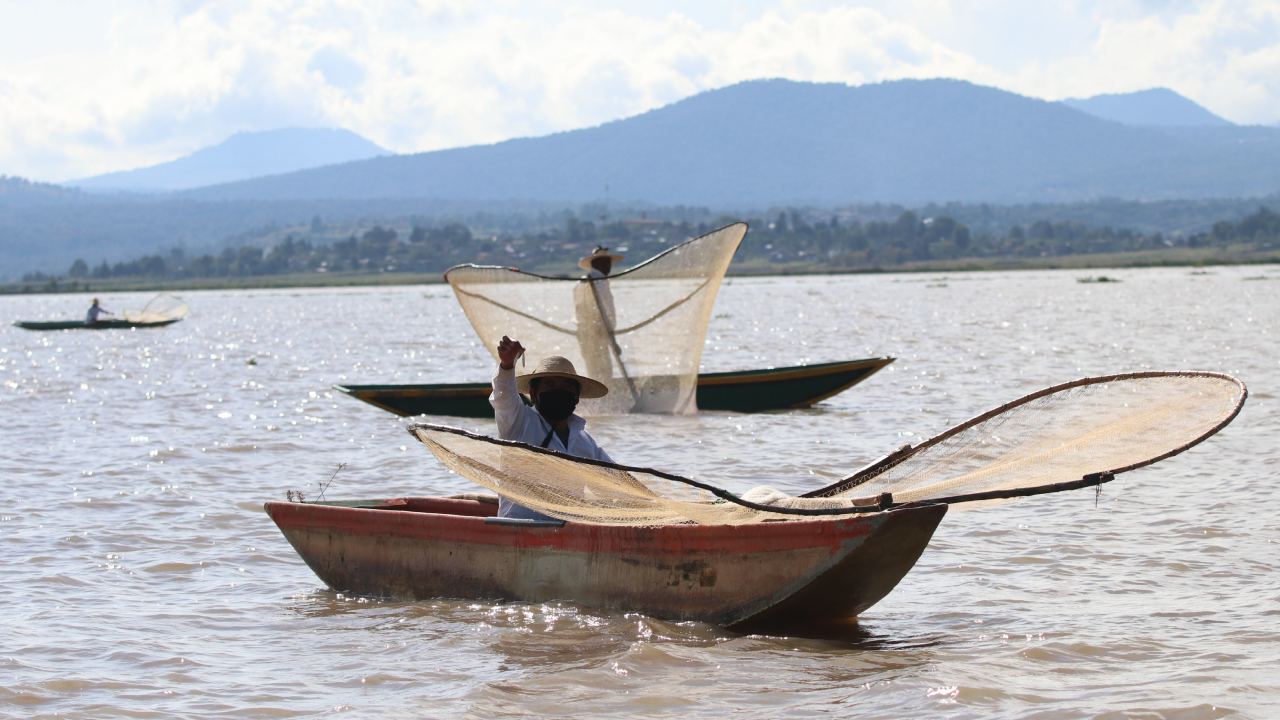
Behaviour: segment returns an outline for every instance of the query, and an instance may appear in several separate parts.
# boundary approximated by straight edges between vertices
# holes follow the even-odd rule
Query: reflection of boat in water
[[[163,295],[155,297],[140,311],[125,310],[119,318],[101,318],[93,322],[84,320],[42,321],[16,321],[14,325],[24,329],[40,331],[79,329],[101,330],[106,329],[127,329],[164,327],[182,320],[188,313],[188,305],[179,298],[171,295]]]
[[[268,502],[265,509],[312,570],[332,589],[358,595],[416,599],[443,597],[540,601],[567,600],[587,606],[641,612],[655,617],[759,628],[844,621],[875,604],[892,590],[918,559],[947,510],[947,505],[928,505],[856,516],[742,525],[669,525],[642,527],[495,518],[496,504],[461,498],[402,498],[389,500],[324,503]]]
[[[791,367],[697,374],[696,405],[701,410],[752,412],[807,407],[856,385],[892,362],[894,358],[868,358],[862,359]],[[491,388],[488,382],[480,383],[436,384],[336,385],[335,389],[401,416],[424,415],[443,415],[465,417],[493,417],[493,410],[488,401]],[[639,393],[643,395],[646,386],[659,378],[646,378],[639,385]]]
[[[183,318],[170,319],[145,322],[130,321],[125,319],[103,320],[91,323],[81,320],[55,321],[16,321],[14,325],[23,329],[43,331],[54,330],[83,329],[97,330],[108,329],[125,329],[163,327],[177,322]]]

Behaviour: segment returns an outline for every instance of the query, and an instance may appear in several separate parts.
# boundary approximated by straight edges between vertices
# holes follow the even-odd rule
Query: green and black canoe
[[[807,407],[841,392],[869,377],[893,361],[890,356],[792,367],[698,374],[697,405],[702,410],[752,412]],[[491,389],[489,382],[453,384],[345,385],[334,385],[335,389],[400,416],[437,415],[481,418],[494,416],[488,399]]]
[[[181,318],[173,318],[156,321],[139,322],[120,319],[102,320],[92,323],[81,320],[51,321],[15,321],[14,325],[24,329],[41,331],[79,329],[99,330],[104,329],[124,329],[162,327],[178,322]]]

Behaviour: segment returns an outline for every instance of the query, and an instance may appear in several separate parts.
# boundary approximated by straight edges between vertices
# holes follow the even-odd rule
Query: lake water
[[[863,384],[810,410],[753,415],[629,416],[591,420],[596,439],[619,461],[683,473],[741,491],[763,482],[797,492],[817,487],[906,442],[914,442],[1032,390],[1084,376],[1149,369],[1210,369],[1234,374],[1250,385],[1251,397],[1235,423],[1200,447],[1104,486],[949,515],[913,572],[845,636],[819,639],[742,635],[718,627],[552,604],[369,601],[324,589],[260,509],[293,489],[333,499],[472,491],[408,436],[398,418],[330,390],[331,383],[486,381],[493,367],[445,287],[189,292],[190,318],[162,330],[40,333],[0,328],[0,717],[508,717],[712,717],[845,716],[1205,718],[1280,717],[1280,267],[1107,271],[1122,283],[1079,283],[1084,271],[732,279],[721,289],[702,367],[718,371],[892,354],[898,361]],[[9,320],[80,316],[88,296],[0,297],[0,317]],[[106,308],[142,307],[147,296],[111,295]],[[485,432],[485,422],[438,419]]]

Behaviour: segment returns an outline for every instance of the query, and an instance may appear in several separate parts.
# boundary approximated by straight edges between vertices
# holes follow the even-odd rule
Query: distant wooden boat
[[[183,318],[172,318],[163,320],[139,322],[120,319],[102,320],[92,323],[81,320],[55,321],[16,321],[14,325],[23,329],[41,331],[79,329],[101,330],[106,329],[123,329],[163,327],[177,322]]]
[[[841,392],[864,380],[892,362],[895,358],[881,357],[791,367],[699,374],[696,401],[701,410],[750,412],[807,407]],[[452,384],[334,385],[335,389],[400,416],[439,415],[480,418],[493,416],[493,408],[489,405],[490,383]]]
[[[322,503],[268,502],[264,508],[302,558],[330,589],[355,595],[408,599],[447,598],[570,602],[588,607],[640,612],[664,619],[701,621],[747,629],[780,629],[848,621],[886,596],[916,563],[946,512],[947,505],[923,505],[861,515],[740,525],[670,525],[643,527],[494,518],[496,504],[472,499],[430,497]]]

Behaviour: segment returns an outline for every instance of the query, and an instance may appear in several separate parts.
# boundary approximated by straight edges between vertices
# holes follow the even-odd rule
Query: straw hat
[[[607,394],[608,390],[607,386],[595,380],[578,374],[570,360],[560,356],[548,356],[540,361],[532,372],[517,376],[517,385],[519,390],[526,394],[530,394],[530,382],[535,379],[545,377],[560,377],[578,381],[580,388],[580,397],[585,399],[602,397]]]
[[[597,259],[607,258],[616,263],[623,259],[623,255],[609,252],[608,248],[601,246],[597,246],[590,255],[585,256],[579,260],[579,266],[583,269],[590,270],[592,267],[592,262]]]

